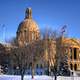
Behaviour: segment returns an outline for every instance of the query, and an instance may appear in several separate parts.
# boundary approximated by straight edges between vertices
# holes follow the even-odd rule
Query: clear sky
[[[59,30],[62,26],[66,24],[67,26],[67,30],[69,38],[70,37],[80,38],[80,0],[0,0],[0,40],[1,42],[3,38],[4,40],[4,35],[6,39],[9,39],[17,35],[16,34],[16,33],[19,23],[24,20],[25,15],[25,11],[27,7],[31,7],[32,8],[33,18],[37,23],[38,24],[40,29],[42,29],[47,26],[51,28],[51,29],[55,29]],[[4,25],[6,27],[1,27]],[[4,33],[6,34],[3,34]]]

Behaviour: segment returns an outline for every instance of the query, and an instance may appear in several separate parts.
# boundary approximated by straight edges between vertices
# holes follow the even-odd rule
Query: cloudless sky
[[[4,35],[6,39],[9,39],[17,35],[16,34],[16,33],[19,23],[24,20],[25,15],[25,11],[27,7],[31,7],[32,8],[32,12],[33,18],[39,26],[40,29],[42,29],[47,26],[51,29],[55,29],[60,30],[61,27],[66,24],[67,25],[67,29],[68,35],[69,37],[80,38],[80,0],[0,0],[0,41],[1,41],[5,38],[3,37]],[[2,27],[4,23],[5,27]],[[3,34],[4,33],[6,34]]]

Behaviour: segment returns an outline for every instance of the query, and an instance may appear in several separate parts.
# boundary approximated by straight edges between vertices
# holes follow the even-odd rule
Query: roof
[[[30,19],[26,19],[20,23],[18,28],[17,32],[25,30],[38,31],[39,31],[39,30],[38,26],[34,20]]]

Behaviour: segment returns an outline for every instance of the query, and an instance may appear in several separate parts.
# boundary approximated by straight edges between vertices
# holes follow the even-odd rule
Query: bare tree
[[[32,78],[34,78],[34,69],[36,65],[37,62],[42,59],[44,55],[43,52],[44,48],[43,50],[43,42],[40,40],[36,41],[34,41],[33,44],[32,42],[30,46],[31,46],[30,50],[32,63]]]
[[[23,80],[24,75],[25,73],[26,68],[27,70],[27,66],[28,64],[30,59],[29,58],[30,54],[29,56],[29,49],[28,48],[30,47],[27,47],[27,49],[24,47],[17,47],[13,49],[12,48],[12,52],[10,56],[11,60],[11,64],[14,69],[14,67],[20,70],[19,71],[19,72],[21,76],[21,80]]]
[[[68,71],[68,65],[67,65],[67,53],[64,52],[66,50],[64,49],[65,47],[64,47],[65,44],[62,43],[63,40],[63,35],[65,37],[64,32],[65,32],[65,28],[67,28],[64,26],[62,27],[62,33],[57,31],[52,31],[51,32],[49,30],[46,30],[45,34],[43,34],[44,36],[43,36],[43,39],[45,39],[45,49],[47,51],[47,55],[48,57],[47,56],[48,70],[49,70],[49,74],[51,70],[50,69],[51,69],[51,58],[54,61],[54,67],[53,68],[56,73],[55,73],[55,80],[56,80],[56,76],[59,72],[58,72],[61,67],[61,66],[62,65],[61,62],[63,62],[64,65],[64,68],[65,70]],[[54,44],[56,45],[56,50],[53,51],[53,47],[52,48],[50,47],[49,43]],[[55,59],[54,58],[52,58],[52,56],[55,52],[54,51],[56,51]],[[52,43],[54,40],[56,43]],[[45,31],[45,30],[44,31]],[[52,50],[51,49],[52,49]],[[54,60],[55,60],[55,61]],[[64,61],[64,62],[63,61]]]
[[[46,30],[46,32],[44,32],[43,36],[44,37],[39,40],[34,41],[30,43],[26,46],[22,47],[14,47],[16,48],[12,49],[12,53],[11,56],[12,62],[11,62],[13,66],[15,66],[19,69],[21,76],[22,80],[23,80],[23,79],[25,72],[26,68],[29,64],[31,61],[32,65],[32,68],[31,66],[32,72],[32,79],[34,75],[34,69],[36,65],[37,61],[41,60],[39,59],[43,59],[43,60],[46,64],[47,66],[48,64],[48,71],[50,76],[51,68],[51,67],[54,68],[54,65],[57,64],[56,67],[57,67],[56,70],[57,70],[59,66],[58,67],[59,63],[59,60],[61,57],[62,56],[60,52],[59,51],[63,52],[62,48],[62,44],[61,41],[62,43],[61,39],[62,41],[62,36],[59,36],[57,33],[57,31],[52,31]],[[56,50],[57,48],[57,52],[55,52]],[[57,45],[59,46],[54,46]],[[57,55],[59,56],[56,56]]]
[[[44,57],[46,64],[47,62],[48,68],[48,75],[52,74],[51,73],[51,68],[55,67],[54,66],[55,61],[56,49],[56,39],[58,35],[56,30],[54,31],[50,29],[45,29],[47,30],[43,30],[45,31],[43,35],[44,45],[45,50],[44,48],[45,53],[44,51],[45,59]]]
[[[32,78],[34,78],[34,69],[36,65],[36,62],[40,60],[41,58],[42,56],[43,58],[43,54],[39,54],[42,53],[43,50],[42,45],[42,41],[38,40],[39,41],[35,41],[31,43],[26,46],[22,47],[15,47],[11,50],[12,52],[10,56],[11,57],[11,61],[12,67],[14,67],[18,68],[20,72],[19,72],[21,76],[22,79],[20,80],[23,80],[24,75],[26,70],[30,63],[31,63],[32,74]]]

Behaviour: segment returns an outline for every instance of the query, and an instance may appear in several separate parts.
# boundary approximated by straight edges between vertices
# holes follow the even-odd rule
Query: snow
[[[24,76],[24,80],[52,80],[53,79],[49,76],[44,75],[42,76],[34,76],[34,79],[32,79],[30,75],[26,76]],[[21,76],[11,75],[0,75],[0,80],[21,80]]]
[[[0,75],[0,80],[20,80],[21,79],[20,76],[8,75]]]
[[[40,76],[38,75],[34,76],[34,79],[31,79],[31,76],[29,75],[25,76],[24,75],[24,80],[50,80],[54,80],[54,77],[44,75]],[[0,80],[21,80],[21,76],[13,75],[0,75]],[[73,77],[69,77],[59,76],[58,75],[57,80],[80,80],[80,77],[75,77],[77,76]]]

